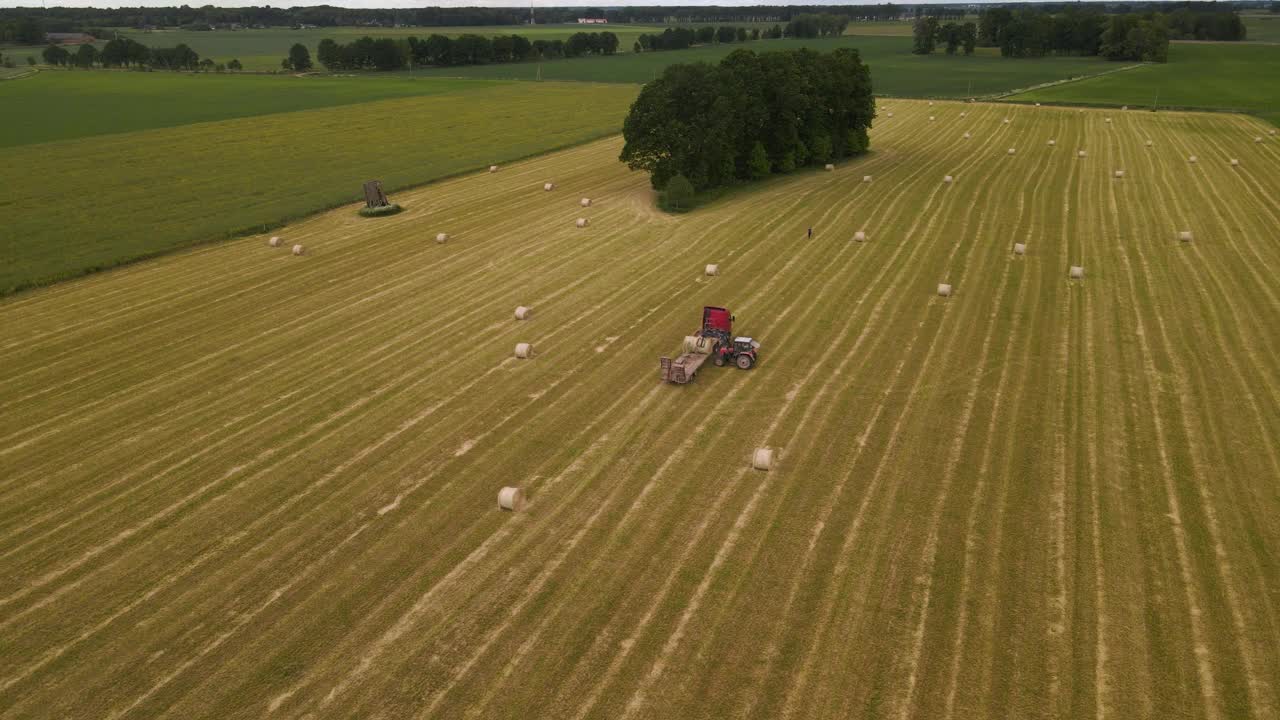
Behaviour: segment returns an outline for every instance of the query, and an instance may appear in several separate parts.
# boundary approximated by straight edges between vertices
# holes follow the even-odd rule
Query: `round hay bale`
[[[1024,255],[1026,250],[1026,245],[1023,243],[1015,243],[1013,246],[1013,252],[1017,255]]]
[[[928,104],[931,108],[934,104],[934,102],[932,101],[928,101]]]
[[[1193,240],[1193,236],[1192,231],[1186,230],[1178,232],[1178,239],[1182,242],[1189,242]]]
[[[952,293],[952,285],[944,283],[940,283],[937,287],[937,295],[944,297],[949,297]]]
[[[862,242],[866,240],[866,235],[864,231],[860,230],[854,233],[853,239],[858,242]]]
[[[578,218],[575,222],[576,227],[581,228],[587,227],[589,223],[588,218]]]
[[[773,448],[758,448],[753,452],[752,467],[757,470],[767,471],[771,469],[773,462]]]
[[[959,113],[959,116],[962,117],[962,118],[967,116],[967,113],[963,111]]]
[[[1087,156],[1087,151],[1083,150],[1079,150],[1077,154],[1078,158],[1086,158]]]
[[[682,352],[687,353],[693,353],[706,355],[711,354],[715,347],[717,341],[714,337],[694,336],[686,336],[683,341],[682,348]]]
[[[555,184],[551,182],[546,182],[543,186],[544,191],[551,191],[555,189]]]
[[[269,239],[268,244],[271,247],[280,247],[282,242],[280,237],[274,236]]]
[[[1128,110],[1128,106],[1126,105],[1121,107],[1122,111],[1126,111]]]
[[[1109,118],[1105,118],[1105,123],[1109,123],[1108,124],[1112,122],[1111,118],[1107,117]]]
[[[1261,136],[1255,136],[1254,141],[1256,143],[1262,143],[1263,141],[1263,137]]]
[[[824,169],[827,171],[834,171],[835,167],[834,164],[829,163],[827,164],[826,164]]]
[[[953,181],[953,176],[949,175],[945,175],[943,179],[944,184],[951,184]]]
[[[704,271],[706,276],[714,276],[718,275],[718,264],[707,264]]]
[[[1011,122],[1009,118],[1005,118],[1003,121],[1003,124],[1010,124],[1010,122]]]
[[[894,117],[894,113],[892,112],[887,112],[887,117],[891,118]]]
[[[873,179],[871,175],[864,175],[862,179],[863,184],[864,183],[871,183]]]
[[[1048,140],[1048,145],[1052,147],[1052,146],[1056,146],[1056,140],[1052,139]]]
[[[969,139],[971,138],[971,134],[969,132],[965,132],[963,135],[964,140],[965,139]]]
[[[1069,271],[1069,275],[1071,279],[1084,279],[1084,268],[1081,266],[1071,266]]]
[[[296,256],[300,256],[304,254],[304,249],[303,245],[299,244],[295,244],[292,248],[292,254]]]
[[[1124,177],[1125,171],[1123,170],[1114,170],[1114,177],[1117,179],[1121,179]]]
[[[590,198],[584,197],[580,199],[580,207],[590,207],[592,202]]]
[[[515,512],[522,510],[526,502],[524,493],[521,489],[514,487],[503,487],[498,494],[498,501],[499,507],[503,510]]]
[[[1016,149],[1014,148],[1009,148],[1007,152],[1007,154],[1012,156],[1016,154]]]
[[[1198,163],[1198,157],[1193,155],[1189,157],[1189,163],[1194,164]]]
[[[1274,136],[1275,136],[1279,133],[1276,129],[1272,129],[1269,131],[1269,135]]]
[[[533,349],[531,343],[518,343],[515,347],[514,351],[515,357],[522,359],[527,359],[532,356]]]
[[[927,118],[930,122],[935,121],[935,116],[931,115]]]
[[[514,314],[516,320],[525,320],[529,318],[531,314],[531,308],[524,306],[516,306]]]
[[[1152,147],[1153,145],[1153,141],[1151,140],[1147,140],[1145,144],[1146,147]]]
[[[447,233],[440,232],[436,235],[435,240],[438,243],[444,243],[448,241],[449,237]]]
[[[1239,166],[1240,163],[1238,159],[1233,159],[1230,160],[1230,162],[1231,166],[1236,167],[1234,166]]]
[[[490,173],[494,173],[498,171],[499,167],[500,166],[494,165],[490,165],[489,168],[488,172]]]

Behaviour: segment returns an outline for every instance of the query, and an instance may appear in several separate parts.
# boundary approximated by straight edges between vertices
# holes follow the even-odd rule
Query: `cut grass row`
[[[1243,116],[1096,112],[897,100],[873,132],[873,154],[829,173],[791,175],[678,218],[653,214],[646,178],[620,166],[616,138],[403,193],[406,213],[367,224],[344,207],[278,231],[310,252],[299,259],[247,237],[0,301],[0,576],[0,705],[23,717],[457,717],[731,717],[1271,717],[1277,706],[1277,572],[1280,453],[1280,330],[1263,311],[1280,300],[1265,269],[1276,265],[1280,148],[1251,143],[1261,124]],[[677,346],[703,304],[727,304],[764,349],[756,369],[712,368],[685,388],[658,384],[656,358]],[[493,497],[507,483],[532,492],[527,512],[503,516]],[[754,447],[778,447],[779,465],[767,474],[746,469]],[[535,343],[532,361],[510,358],[519,341]],[[515,304],[534,306],[531,321],[511,320]],[[1067,265],[1084,264],[1086,281],[1068,282]],[[949,300],[932,294],[942,280],[957,287]],[[701,277],[704,263],[720,262],[723,276]]]
[[[104,136],[54,143],[25,145],[5,150],[7,170],[26,180],[15,184],[0,204],[0,222],[7,230],[0,243],[0,292],[9,292],[158,254],[182,246],[219,239],[246,228],[267,226],[358,198],[363,181],[377,178],[390,190],[577,143],[617,131],[637,89],[629,85],[544,84],[501,85],[464,83],[451,91],[430,95]]]

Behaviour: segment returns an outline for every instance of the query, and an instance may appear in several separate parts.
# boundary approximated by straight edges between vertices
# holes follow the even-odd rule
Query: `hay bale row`
[[[516,320],[525,320],[529,318],[531,314],[531,308],[524,306],[518,306],[515,308],[514,315]]]
[[[508,511],[516,512],[523,509],[526,501],[525,496],[522,490],[518,488],[508,486],[501,489],[498,495],[498,502],[500,509]]]
[[[523,359],[527,359],[531,357],[533,350],[531,343],[519,343],[515,346],[514,353],[516,358]]]

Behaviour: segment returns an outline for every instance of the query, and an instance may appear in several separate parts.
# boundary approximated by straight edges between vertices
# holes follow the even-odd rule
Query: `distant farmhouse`
[[[96,38],[91,35],[84,33],[45,33],[45,41],[52,44],[71,45],[76,45],[96,42]]]
[[[607,24],[608,20],[604,18],[578,18],[577,21],[578,24]]]

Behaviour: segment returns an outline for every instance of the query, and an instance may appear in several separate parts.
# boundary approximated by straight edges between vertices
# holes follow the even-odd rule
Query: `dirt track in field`
[[[618,138],[399,194],[405,214],[367,221],[346,208],[276,231],[302,258],[253,236],[0,301],[0,717],[1093,718],[1275,718],[1280,698],[1280,294],[1271,283],[1280,261],[1280,144],[1249,117],[897,101],[883,102],[869,157],[780,180],[676,218],[655,212],[645,178],[618,164]],[[763,345],[761,365],[748,372],[708,365],[690,387],[660,385],[656,362],[695,327],[702,304],[725,304]],[[506,484],[523,486],[532,501],[521,514],[499,512],[495,494]],[[753,449],[777,448],[772,472],[750,470]],[[513,358],[515,343],[533,342],[533,359]],[[534,308],[527,322],[511,318],[517,304]]]

